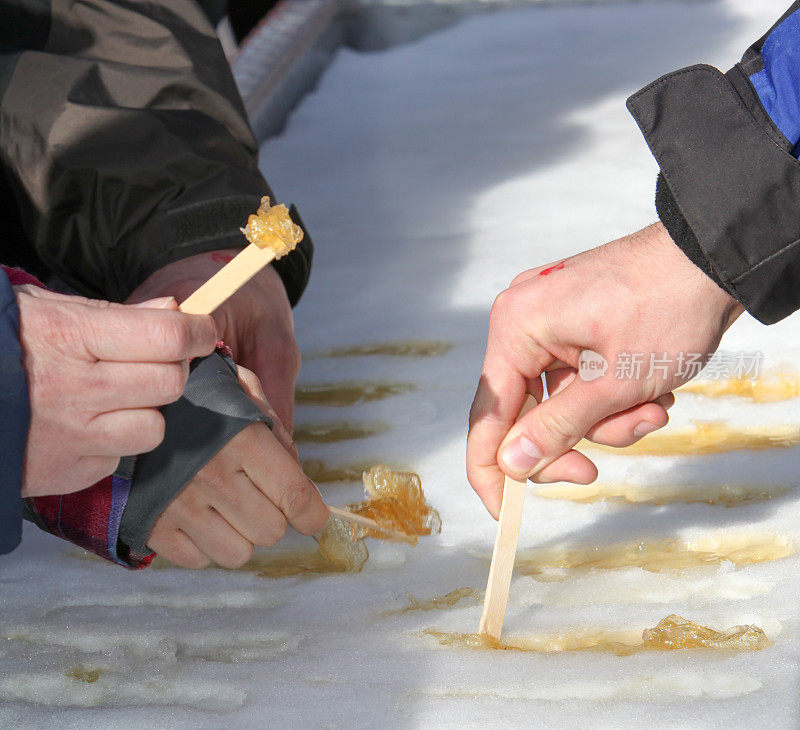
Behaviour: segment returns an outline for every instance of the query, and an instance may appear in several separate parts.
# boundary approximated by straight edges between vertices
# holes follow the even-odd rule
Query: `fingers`
[[[78,295],[64,294],[30,284],[15,286],[16,290],[24,292],[29,295],[39,299],[55,300],[62,304],[67,303],[80,304],[102,309],[107,308],[124,308],[129,305],[103,300],[86,298]],[[171,296],[164,296],[144,301],[129,306],[140,308],[178,310],[177,300]]]
[[[497,463],[497,451],[500,444],[516,420],[527,394],[531,394],[539,402],[542,398],[543,386],[538,372],[528,377],[513,370],[504,358],[495,356],[495,351],[490,341],[482,375],[470,413],[470,426],[467,441],[467,475],[470,483],[490,513],[497,519],[500,511],[505,476]]]
[[[601,381],[587,382],[575,378],[568,386],[553,395],[532,410],[513,426],[500,447],[498,462],[506,474],[520,481],[539,472],[569,450],[596,424],[619,410],[620,396],[614,389],[614,384]]]
[[[504,476],[497,463],[497,449],[518,415],[524,399],[528,384],[525,378],[502,366],[494,366],[487,351],[487,359],[470,412],[469,429],[467,440],[467,476],[470,483],[490,513],[497,519],[501,508]]]
[[[667,425],[669,418],[666,408],[655,402],[651,402],[633,407],[602,420],[587,432],[586,438],[597,443],[619,448],[629,446],[641,439],[642,437]]]
[[[79,322],[76,331],[83,334],[83,343],[88,354],[95,359],[117,362],[173,362],[209,354],[215,349],[216,335],[213,321],[210,316],[184,314],[180,312],[161,309],[127,307],[100,308],[84,305],[73,308]]]
[[[148,547],[160,556],[181,567],[189,569],[202,569],[211,565],[211,559],[199,549],[191,539],[181,529],[167,528],[159,525],[160,520],[155,523],[148,542]]]
[[[242,453],[240,462],[244,471],[253,483],[282,513],[294,529],[302,534],[312,534],[323,528],[328,516],[328,510],[315,486],[305,475],[299,465],[264,424],[253,424],[240,433],[229,444],[236,442]]]
[[[197,549],[215,563],[223,567],[233,569],[240,567],[252,557],[253,551],[253,544],[246,539],[215,511],[209,507],[193,510],[190,519],[183,520],[181,528]]]
[[[246,393],[273,422],[273,434],[285,449],[298,461],[299,457],[297,448],[291,436],[284,426],[276,412],[266,398],[259,379],[253,372],[241,366],[237,366],[239,380]]]
[[[541,484],[560,482],[568,482],[578,484],[590,484],[597,478],[598,472],[594,463],[582,453],[571,450],[545,467],[537,474],[531,477],[531,481]]]
[[[189,363],[187,359],[174,363],[121,363],[102,361],[93,364],[91,372],[92,385],[85,395],[85,405],[101,411],[121,410],[156,407],[177,401],[183,392],[189,373]]]
[[[514,406],[504,405],[501,397],[493,392],[486,378],[482,375],[470,413],[470,425],[467,440],[467,476],[470,483],[490,513],[497,519],[499,515],[502,499],[504,476],[497,463],[497,448],[513,423],[519,409],[519,404],[513,416],[509,416]],[[519,401],[524,397],[525,384],[521,384],[521,394]],[[517,401],[516,393],[513,393],[513,402]],[[515,391],[520,389],[520,384],[516,384]],[[511,397],[507,402],[512,403]]]
[[[270,547],[278,543],[285,534],[287,523],[286,518],[278,509],[251,481],[242,471],[215,484],[215,488],[209,499],[210,505],[240,534],[250,542],[261,547]]]
[[[647,434],[665,426],[669,419],[666,411],[674,405],[675,399],[674,394],[668,393],[650,403],[642,404],[612,415],[595,424],[584,437],[594,442],[614,447],[623,447],[631,445]],[[573,367],[546,373],[546,377],[549,395],[555,395],[568,387],[575,379],[577,372]],[[548,466],[548,474],[557,474]],[[562,481],[572,481],[566,478]]]
[[[152,451],[163,441],[165,430],[165,422],[161,413],[155,408],[120,410],[101,414],[92,419],[87,426],[84,448],[88,456],[115,456],[140,454]]]

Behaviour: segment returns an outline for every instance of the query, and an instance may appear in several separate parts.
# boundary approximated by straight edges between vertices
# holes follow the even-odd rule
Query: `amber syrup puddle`
[[[594,569],[605,570],[625,568],[640,568],[650,572],[659,572],[719,564],[728,561],[738,566],[778,560],[793,554],[795,550],[790,540],[776,535],[736,537],[706,537],[694,540],[669,539],[568,548],[545,548],[520,551],[515,562],[515,570],[519,575],[536,576],[553,569]]]
[[[361,403],[383,400],[411,392],[416,389],[414,385],[410,383],[390,381],[364,381],[362,382],[318,383],[300,384],[295,391],[295,401],[297,405],[332,406],[349,406]]]
[[[665,651],[698,649],[732,651],[759,651],[769,646],[769,640],[762,629],[753,625],[742,625],[718,631],[673,614],[661,620],[655,627],[646,629],[638,636],[633,632],[582,629],[565,631],[550,635],[536,634],[511,637],[499,640],[485,634],[450,633],[434,629],[423,630],[423,635],[432,636],[443,646],[475,650],[492,650],[547,653],[583,651],[612,652],[621,657],[644,651]]]
[[[757,402],[774,402],[788,400],[800,396],[800,376],[797,372],[789,371],[780,371],[753,378],[735,378],[716,380],[705,380],[701,378],[690,382],[681,387],[678,392],[683,392],[710,397],[724,397],[733,396],[747,399]]]
[[[445,354],[451,350],[453,346],[450,342],[431,340],[404,340],[400,341],[377,342],[323,349],[303,355],[307,358],[329,357],[333,358],[346,357],[377,356],[420,358],[437,357]]]
[[[362,422],[358,423],[348,422],[318,422],[296,425],[294,432],[294,439],[296,443],[332,443],[366,438],[386,432],[389,428],[387,424],[375,422]]]
[[[695,422],[692,426],[657,432],[646,436],[635,444],[624,448],[614,448],[582,441],[579,447],[624,455],[670,456],[720,453],[741,450],[760,450],[796,447],[800,442],[800,428],[792,425],[781,425],[748,427],[732,426],[719,422]]]
[[[645,485],[630,483],[596,483],[589,485],[560,484],[538,485],[534,487],[533,492],[536,496],[546,499],[590,503],[601,501],[623,501],[630,504],[664,505],[678,502],[687,503],[702,503],[730,508],[769,500],[782,495],[787,491],[787,487],[778,485],[732,484],[699,484]]]
[[[419,611],[426,612],[451,608],[463,600],[470,599],[470,603],[481,604],[484,598],[484,592],[470,587],[461,587],[444,594],[425,599],[418,599],[406,590],[406,595],[409,603],[401,608],[386,611],[383,615],[404,615],[408,613]]]

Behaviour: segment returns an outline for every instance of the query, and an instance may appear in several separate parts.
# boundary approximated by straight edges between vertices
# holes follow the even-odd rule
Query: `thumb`
[[[520,419],[510,430],[498,450],[498,464],[508,476],[521,481],[536,474],[572,448],[598,422],[620,410],[620,398],[614,383],[600,380],[589,382],[576,378],[569,386],[545,400]]]

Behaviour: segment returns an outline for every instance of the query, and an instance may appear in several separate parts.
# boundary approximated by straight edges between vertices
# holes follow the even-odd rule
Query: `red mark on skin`
[[[565,263],[563,261],[559,263],[541,271],[538,276],[546,276],[550,274],[555,271],[563,269],[565,267]]]
[[[234,256],[232,255],[219,252],[213,252],[211,255],[211,259],[216,262],[226,264],[233,260]]]

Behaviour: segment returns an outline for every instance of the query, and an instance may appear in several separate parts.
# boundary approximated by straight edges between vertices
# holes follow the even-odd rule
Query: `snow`
[[[583,727],[793,727],[797,726],[799,557],[734,567],[730,562],[660,574],[639,568],[553,571],[547,583],[528,575],[514,578],[506,627],[513,634],[592,628],[634,632],[674,612],[717,628],[755,622],[769,635],[771,647],[754,654],[646,653],[625,657],[599,653],[551,654],[472,652],[443,648],[420,630],[475,631],[481,606],[467,599],[444,611],[390,613],[407,604],[406,591],[421,600],[464,586],[483,589],[496,526],[467,485],[463,466],[466,417],[481,363],[491,301],[518,271],[597,245],[652,221],[656,167],[624,105],[625,97],[666,71],[701,61],[728,68],[784,9],[782,2],[730,0],[713,2],[546,6],[477,16],[412,44],[376,54],[341,51],[317,88],[293,114],[283,135],[264,144],[261,165],[281,200],[297,202],[317,244],[314,277],[296,313],[297,336],[305,353],[345,344],[420,339],[452,342],[452,350],[437,357],[307,357],[301,381],[394,380],[414,383],[416,390],[392,398],[343,408],[303,406],[296,420],[384,421],[391,430],[363,440],[303,446],[303,456],[333,463],[384,461],[416,470],[445,527],[440,535],[414,547],[370,543],[371,559],[361,574],[264,579],[251,572],[151,570],[131,575],[27,526],[23,546],[1,563],[0,604],[0,725],[30,727],[287,727]],[[658,484],[727,481],[784,486],[773,499],[730,508],[700,504],[581,504],[528,496],[520,545],[527,550],[667,538],[799,538],[798,450],[677,458],[597,455],[602,479]],[[742,424],[797,423],[797,400],[766,404],[682,395],[671,415],[675,426],[711,416]],[[786,361],[800,367],[800,321],[796,316],[768,329],[746,316],[728,333],[723,348],[764,351],[767,366]],[[359,494],[353,485],[330,485],[327,501],[342,505]],[[97,682],[78,681],[64,671],[98,669]],[[310,540],[294,535],[285,547],[311,548]]]

